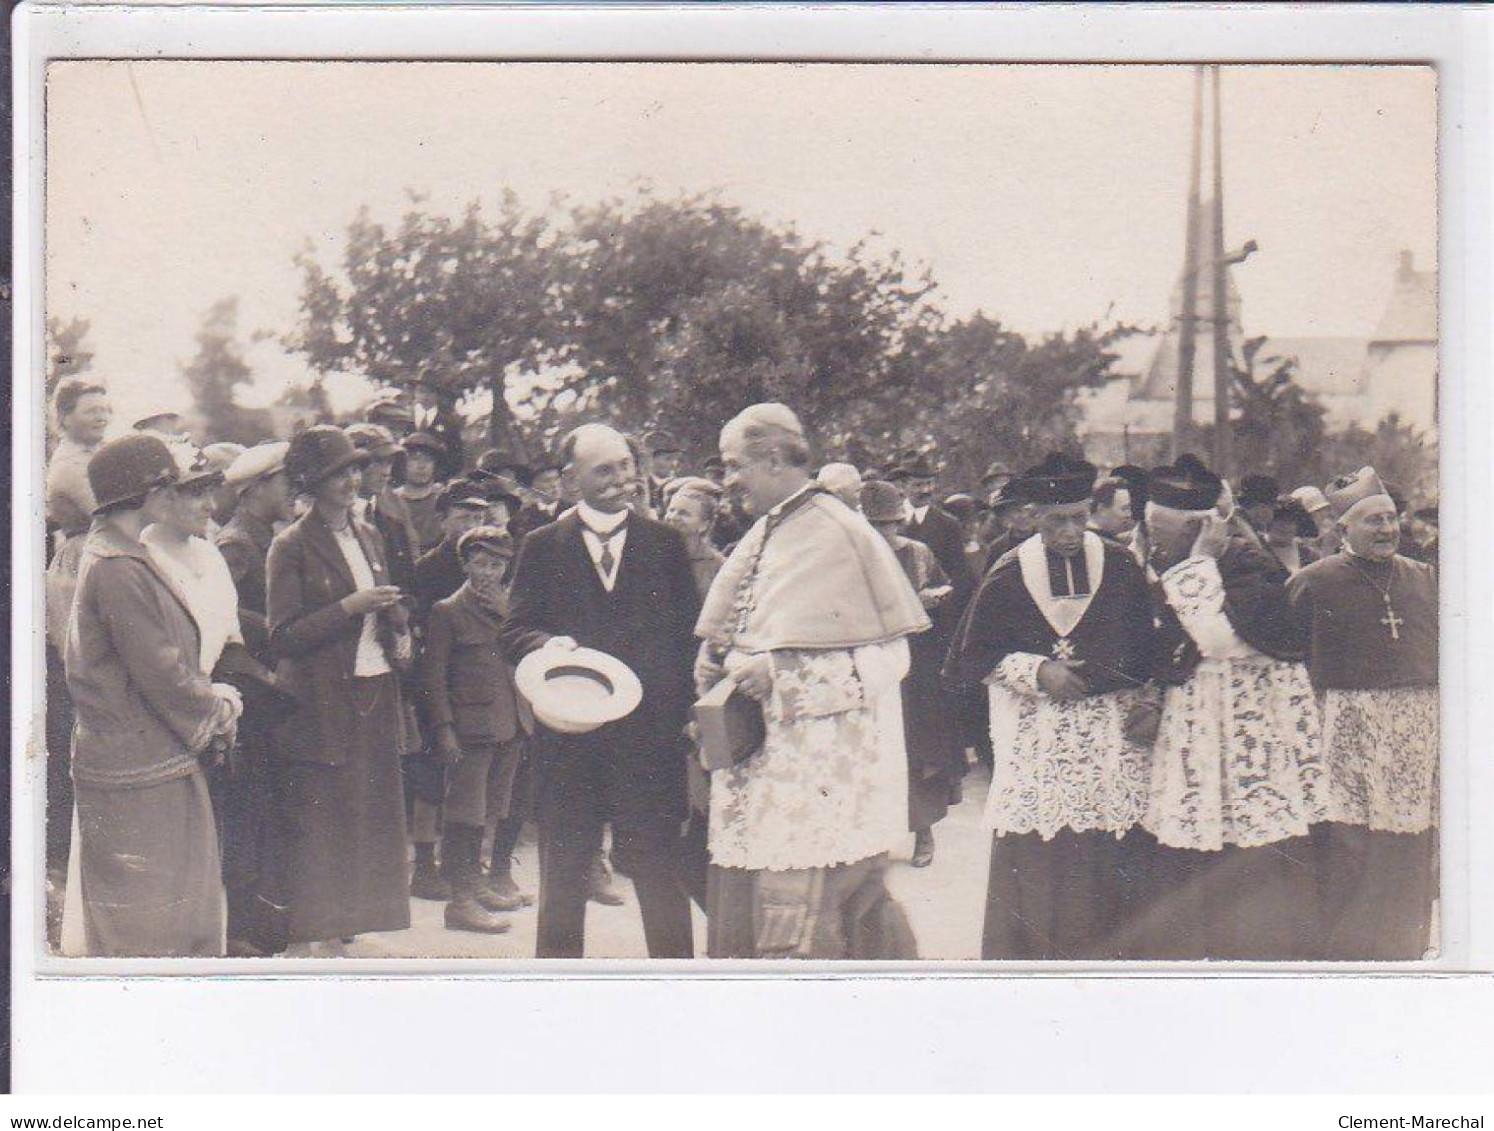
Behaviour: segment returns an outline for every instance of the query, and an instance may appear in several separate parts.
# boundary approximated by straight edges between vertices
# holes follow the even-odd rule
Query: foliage
[[[216,302],[208,311],[196,336],[198,352],[191,362],[180,367],[210,440],[253,445],[273,435],[269,414],[262,410],[245,408],[236,403],[237,388],[252,383],[253,375],[237,339],[238,298],[229,296]]]
[[[500,445],[517,440],[509,406],[510,389],[522,376],[535,374],[553,353],[550,338],[557,320],[548,220],[524,215],[514,194],[505,192],[497,215],[490,220],[475,201],[455,220],[412,207],[394,231],[372,220],[365,208],[349,224],[340,275],[324,268],[309,249],[296,258],[302,272],[301,320],[286,340],[318,373],[354,372],[381,386],[428,390],[449,414],[462,399],[480,390],[491,390],[490,442]]]
[[[1270,474],[1283,484],[1293,486],[1324,481],[1322,460],[1325,435],[1325,410],[1297,385],[1298,363],[1292,358],[1261,354],[1267,339],[1258,336],[1243,343],[1244,366],[1234,369],[1232,388],[1237,414],[1233,423],[1232,448],[1234,478],[1253,473]]]
[[[1324,483],[1336,475],[1351,473],[1366,465],[1374,467],[1382,479],[1406,499],[1414,503],[1435,500],[1438,494],[1436,446],[1425,433],[1402,421],[1397,413],[1392,412],[1378,422],[1372,430],[1355,424],[1330,437],[1324,451]]]

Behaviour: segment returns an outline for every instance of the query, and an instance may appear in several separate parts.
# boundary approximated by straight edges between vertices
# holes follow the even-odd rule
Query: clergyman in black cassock
[[[1320,958],[1361,960],[1421,958],[1435,943],[1431,931],[1432,906],[1437,894],[1438,769],[1439,743],[1437,581],[1435,570],[1396,553],[1400,531],[1394,503],[1371,467],[1333,482],[1325,492],[1344,540],[1343,550],[1302,569],[1289,582],[1288,593],[1308,635],[1308,666],[1313,684],[1323,695],[1323,758],[1327,821],[1313,829],[1325,923]]]
[[[989,684],[995,768],[984,819],[993,836],[982,948],[984,959],[1125,959],[1128,930],[1143,908],[1153,838],[1138,826],[1145,810],[1150,750],[1131,741],[1130,732],[1156,703],[1148,686],[1164,641],[1154,621],[1154,601],[1142,570],[1129,552],[1084,529],[1095,469],[1087,463],[1054,456],[1023,475],[1025,496],[1038,507],[1039,531],[987,574],[964,617],[946,663],[946,677],[967,686]]]

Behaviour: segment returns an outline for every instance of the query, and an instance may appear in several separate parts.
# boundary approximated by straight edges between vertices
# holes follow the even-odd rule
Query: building
[[[1370,429],[1390,413],[1435,438],[1437,410],[1437,304],[1435,271],[1417,271],[1411,252],[1401,252],[1387,306],[1377,325],[1366,337],[1267,338],[1255,357],[1256,371],[1269,370],[1278,359],[1296,362],[1298,384],[1325,408],[1327,427],[1333,432],[1355,423]],[[1178,371],[1179,329],[1183,320],[1183,284],[1180,278],[1172,293],[1170,326],[1162,333],[1137,333],[1117,344],[1116,378],[1079,398],[1082,416],[1079,430],[1088,458],[1105,467],[1127,462],[1148,464],[1165,460],[1170,449]],[[1212,271],[1200,271],[1195,317],[1198,321],[1194,373],[1194,421],[1207,425],[1214,420],[1214,367],[1212,311]],[[1237,366],[1242,363],[1244,340],[1240,297],[1232,277],[1227,276],[1230,352]]]

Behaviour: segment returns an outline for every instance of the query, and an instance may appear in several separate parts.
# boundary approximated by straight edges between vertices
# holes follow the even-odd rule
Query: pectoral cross
[[[1054,658],[1060,660],[1069,660],[1073,658],[1075,650],[1074,646],[1070,640],[1065,637],[1060,637],[1053,646],[1052,653]]]
[[[1379,622],[1389,628],[1390,636],[1393,641],[1398,641],[1399,637],[1398,628],[1406,622],[1397,616],[1387,596],[1385,600],[1386,614]]]

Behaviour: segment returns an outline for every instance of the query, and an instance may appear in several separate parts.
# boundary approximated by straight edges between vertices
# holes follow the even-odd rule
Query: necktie
[[[604,576],[610,577],[616,562],[616,558],[612,551],[612,541],[617,532],[605,536],[599,535],[602,543],[602,551],[598,564]]]

